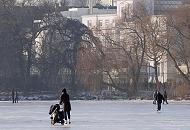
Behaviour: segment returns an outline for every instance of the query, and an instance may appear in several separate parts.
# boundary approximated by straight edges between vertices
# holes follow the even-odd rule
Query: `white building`
[[[115,14],[94,14],[92,15],[83,15],[82,18],[82,23],[84,24],[91,29],[95,29],[97,28],[103,30],[101,31],[112,29],[114,26],[115,28],[115,20],[117,19],[117,15]]]
[[[104,9],[92,8],[94,9],[88,8],[71,8],[67,11],[63,11],[61,12],[63,16],[67,17],[68,18],[77,19],[82,22],[82,17],[86,15],[95,15],[110,14],[116,14],[116,9]]]
[[[123,17],[123,15],[127,15],[125,16],[130,17],[135,14],[133,13],[138,10],[139,10],[139,7],[143,8],[142,7],[146,8],[146,10],[147,10],[149,14],[153,14],[154,12],[154,4],[153,0],[118,0],[116,4],[117,4],[117,14],[119,17]]]
[[[116,6],[117,0],[101,0],[101,4],[107,6]]]

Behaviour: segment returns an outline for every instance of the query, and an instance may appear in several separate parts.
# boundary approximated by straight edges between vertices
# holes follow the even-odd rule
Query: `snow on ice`
[[[0,102],[0,130],[65,130],[63,129],[70,130],[190,130],[190,101],[170,101],[168,105],[162,105],[162,110],[159,114],[156,110],[156,106],[152,104],[152,101],[134,100],[136,101],[131,100],[131,101],[116,100],[114,101],[71,101],[72,108],[71,115],[71,124],[62,126],[61,124],[55,124],[53,127],[50,123],[50,119],[48,114],[49,108],[52,104],[58,103],[58,101],[22,101],[17,104],[13,104],[10,102]]]

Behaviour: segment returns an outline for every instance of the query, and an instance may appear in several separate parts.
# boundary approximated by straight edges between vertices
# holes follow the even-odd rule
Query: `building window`
[[[112,23],[112,27],[115,27],[115,20],[113,18]]]
[[[102,27],[103,25],[103,21],[101,20],[100,19],[98,23],[99,27]]]
[[[109,20],[105,20],[105,26],[109,26]]]
[[[92,20],[88,20],[87,22],[87,26],[90,27],[92,27]]]

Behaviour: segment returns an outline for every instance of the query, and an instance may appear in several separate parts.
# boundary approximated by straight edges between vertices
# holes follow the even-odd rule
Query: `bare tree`
[[[132,20],[134,21],[126,21],[118,24],[118,25],[115,32],[121,32],[119,33],[120,35],[119,36],[115,35],[116,39],[114,39],[114,36],[103,32],[102,35],[106,40],[109,46],[106,47],[106,50],[109,52],[107,57],[106,52],[105,53],[105,58],[108,57],[108,59],[105,59],[105,69],[107,73],[108,77],[109,77],[113,87],[119,90],[123,91],[128,92],[129,96],[133,96],[137,94],[137,90],[138,90],[140,75],[141,77],[142,66],[145,65],[144,57],[145,53],[145,45],[147,41],[147,34],[146,30],[145,30],[147,26],[144,24],[147,18],[143,18],[137,17]],[[114,70],[118,73],[122,72],[127,78],[125,80],[126,83],[123,87],[117,85],[120,85],[115,82],[114,81],[114,76],[113,78],[110,71]],[[119,42],[117,37],[121,38],[120,39]],[[113,51],[117,50],[116,53]]]
[[[41,48],[39,58],[40,62],[44,64],[41,65],[41,70],[42,75],[48,77],[48,85],[58,87],[67,86],[74,93],[76,92],[79,85],[77,80],[80,79],[76,76],[80,73],[81,69],[76,66],[78,66],[81,59],[79,59],[80,50],[83,49],[87,49],[87,50],[96,46],[96,41],[94,37],[92,32],[84,25],[79,22],[80,21],[64,18],[61,14],[55,13],[57,14],[52,14],[51,16],[44,19],[43,21],[42,28],[44,28],[43,35],[43,41],[42,39],[43,44],[41,44]],[[64,74],[67,74],[67,79],[64,79],[60,77],[65,77]]]
[[[184,9],[179,9],[171,12],[169,13],[167,22],[168,30],[167,30],[168,32],[166,36],[167,42],[167,46],[164,46],[159,44],[156,45],[163,49],[164,49],[170,57],[174,64],[176,68],[181,75],[187,82],[189,85],[190,83],[189,74],[190,70],[189,65],[189,51],[188,53],[189,45],[190,28],[189,19],[189,8],[182,8]],[[186,67],[185,68],[186,71],[182,70],[181,66],[182,67]]]
[[[146,51],[146,55],[148,59],[146,59],[150,62],[153,61],[153,66],[150,67],[154,68],[155,81],[157,85],[157,87],[156,89],[160,90],[160,86],[158,78],[158,65],[160,64],[161,60],[163,60],[166,55],[166,52],[164,50],[157,46],[157,44],[161,44],[162,46],[166,46],[166,42],[167,44],[165,37],[163,37],[163,35],[165,36],[167,31],[166,28],[166,17],[160,16],[152,16],[154,17],[150,17],[150,18],[147,22],[147,38]]]

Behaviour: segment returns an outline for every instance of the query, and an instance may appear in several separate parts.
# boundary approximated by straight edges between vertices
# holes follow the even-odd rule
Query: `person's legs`
[[[68,112],[64,111],[64,117],[67,122],[67,113]]]
[[[70,118],[70,111],[67,111],[67,114],[69,120]]]
[[[70,118],[70,111],[66,111],[64,112],[65,118],[65,124],[67,124],[67,117],[69,121],[69,125],[71,123]]]
[[[158,111],[162,110],[161,109],[161,103],[158,103]]]
[[[157,103],[157,112],[159,109],[159,103]]]
[[[68,116],[69,124],[71,123],[70,116],[70,111],[67,112]]]

